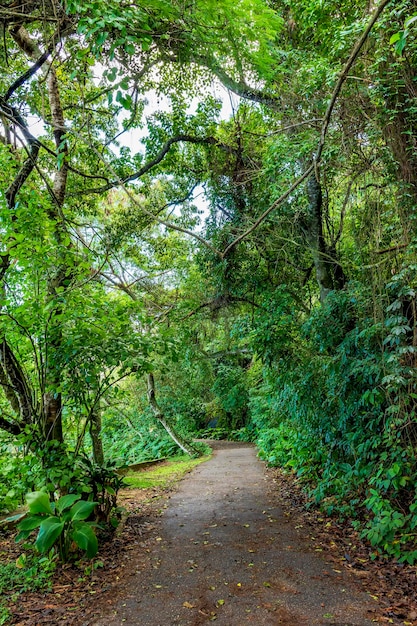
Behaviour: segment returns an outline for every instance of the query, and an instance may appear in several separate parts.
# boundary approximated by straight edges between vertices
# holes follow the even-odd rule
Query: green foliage
[[[410,32],[410,28],[417,20],[417,15],[415,14],[406,19],[404,23],[404,29],[398,32],[393,34],[390,39],[390,42],[394,47],[397,54],[401,55],[405,49]]]
[[[116,461],[108,461],[103,465],[99,465],[92,461],[85,455],[82,459],[82,464],[85,469],[85,484],[91,488],[90,496],[96,504],[95,511],[95,517],[99,522],[110,523],[114,528],[118,523],[118,515],[120,512],[117,507],[117,498],[119,490],[124,486],[124,480],[116,470]]]
[[[87,558],[92,558],[97,554],[98,548],[97,538],[94,531],[95,522],[85,521],[91,517],[98,502],[80,500],[79,494],[70,494],[63,496],[54,502],[50,502],[48,494],[40,491],[27,494],[27,502],[30,514],[18,524],[19,532],[15,541],[27,539],[34,529],[40,528],[34,545],[37,550],[42,554],[50,551],[55,546],[60,558],[64,563],[69,559],[73,542],[80,549],[85,551]]]
[[[409,488],[417,479],[417,466],[413,452],[415,432],[413,423],[415,386],[414,369],[410,367],[410,359],[414,359],[414,350],[408,341],[412,331],[407,318],[413,309],[415,294],[409,283],[410,272],[414,274],[414,266],[407,266],[387,284],[387,293],[390,297],[384,324],[359,316],[363,303],[358,298],[358,284],[341,293],[332,292],[323,307],[317,309],[300,330],[305,344],[305,358],[294,361],[284,369],[270,368],[263,386],[252,392],[250,404],[252,418],[261,430],[257,441],[261,457],[273,464],[291,468],[308,486],[311,501],[320,504],[327,512],[356,518],[363,529],[363,534],[378,551],[411,563],[416,560],[414,541],[416,519],[414,515],[415,503],[413,493]],[[381,346],[388,348],[381,360]]]
[[[219,427],[212,427],[214,428],[209,428],[198,431],[197,436],[200,438],[205,439],[222,440],[226,440],[230,438],[230,430],[225,428]]]
[[[136,406],[123,407],[123,415],[112,409],[105,413],[103,417],[103,440],[107,453],[114,461],[118,467],[143,461],[169,457],[178,453],[178,447],[151,415],[147,409],[141,414]]]
[[[11,616],[7,606],[9,600],[13,600],[20,593],[44,590],[50,590],[52,586],[52,576],[55,570],[56,564],[56,559],[52,553],[43,557],[30,553],[22,553],[15,562],[3,563],[0,564],[0,595],[2,599],[0,602],[0,624],[9,624]]]
[[[221,406],[226,416],[218,422],[220,427],[222,423],[230,430],[234,430],[245,425],[247,414],[247,405],[248,401],[247,388],[245,382],[245,374],[242,368],[221,363],[217,366],[216,377],[213,386],[213,392],[219,400]]]

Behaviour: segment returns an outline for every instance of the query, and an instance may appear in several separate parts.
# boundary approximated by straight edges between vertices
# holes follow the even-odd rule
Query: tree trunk
[[[92,443],[93,458],[96,464],[103,467],[104,461],[104,453],[102,440],[101,433],[101,428],[102,424],[101,419],[101,412],[99,403],[97,403],[92,410],[90,416],[89,431]]]
[[[52,63],[47,62],[45,73],[48,89],[48,97],[55,143],[59,164],[55,171],[52,192],[52,207],[50,211],[50,216],[56,223],[54,234],[56,240],[60,245],[65,229],[65,225],[62,218],[62,209],[65,199],[68,171],[67,157],[68,149],[65,140],[65,121],[61,103],[58,83],[55,69]],[[62,412],[62,396],[58,390],[61,380],[60,372],[56,364],[46,362],[45,381],[46,389],[43,394],[42,418],[44,435],[47,441],[54,440],[63,443]],[[29,58],[35,59],[41,56],[41,51],[37,43],[22,25],[18,25],[11,30],[12,37]],[[54,355],[59,351],[62,343],[62,332],[60,326],[60,316],[63,310],[59,306],[52,311],[49,326],[49,338],[48,353]],[[57,268],[54,276],[50,279],[48,287],[48,295],[50,299],[56,298],[57,288],[66,284],[70,270],[65,264]],[[27,169],[32,169],[36,165],[37,151],[28,163]],[[8,205],[14,204],[13,192],[9,189]],[[39,149],[37,142],[32,142],[31,149]]]
[[[61,443],[63,442],[62,415],[62,401],[60,393],[48,392],[44,394],[44,429],[45,439],[48,441],[57,441]]]
[[[155,418],[164,428],[168,434],[173,440],[183,451],[185,453],[191,456],[197,456],[198,452],[181,437],[168,422],[164,414],[158,405],[155,394],[155,383],[153,374],[149,373],[147,376],[147,392],[149,403]]]
[[[324,236],[323,227],[322,204],[323,204],[321,185],[314,172],[308,182],[309,213],[305,226],[305,235],[312,252],[313,260],[316,272],[316,279],[319,287],[321,304],[323,304],[330,292],[335,289],[341,289],[345,282],[345,277],[342,269],[335,256],[335,251],[330,250],[327,244]]]

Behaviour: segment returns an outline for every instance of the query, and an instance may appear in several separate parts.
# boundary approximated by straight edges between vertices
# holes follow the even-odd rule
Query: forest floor
[[[305,509],[303,497],[295,479],[276,470],[268,469],[258,460],[254,446],[215,441],[213,458],[197,467],[169,493],[150,490],[127,490],[122,493],[123,503],[131,512],[118,536],[102,547],[95,567],[80,564],[59,568],[55,574],[53,590],[48,593],[24,593],[15,601],[11,623],[20,626],[60,625],[83,626],[198,626],[213,621],[222,626],[264,625],[309,626],[317,625],[360,626],[375,623],[417,626],[417,588],[416,567],[369,560],[369,550],[349,527]]]

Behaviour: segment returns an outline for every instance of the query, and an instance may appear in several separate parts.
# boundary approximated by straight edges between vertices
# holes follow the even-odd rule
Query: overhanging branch
[[[228,153],[236,153],[236,149],[219,141],[215,138],[210,136],[201,138],[186,134],[179,134],[167,140],[156,156],[134,173],[122,179],[118,178],[104,186],[84,190],[70,194],[76,196],[80,195],[104,193],[116,187],[139,179],[160,163],[170,151],[171,147],[175,144],[183,142],[201,145],[212,145],[217,147]]]
[[[291,187],[276,200],[271,205],[251,226],[227,246],[221,256],[223,258],[239,243],[258,227],[268,216],[274,210],[283,203],[292,192],[307,178],[315,171],[316,178],[318,175],[318,168],[320,164],[330,122],[335,105],[343,85],[347,78],[350,70],[354,64],[373,27],[384,10],[391,0],[383,0],[376,9],[372,17],[360,38],[355,45],[341,73],[340,73],[324,117],[319,141],[316,154],[314,160],[299,178],[295,181]]]

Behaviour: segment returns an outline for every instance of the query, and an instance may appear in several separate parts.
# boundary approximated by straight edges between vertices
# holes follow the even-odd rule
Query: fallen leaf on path
[[[195,605],[194,605],[187,601],[185,601],[182,606],[186,608],[195,608]]]

